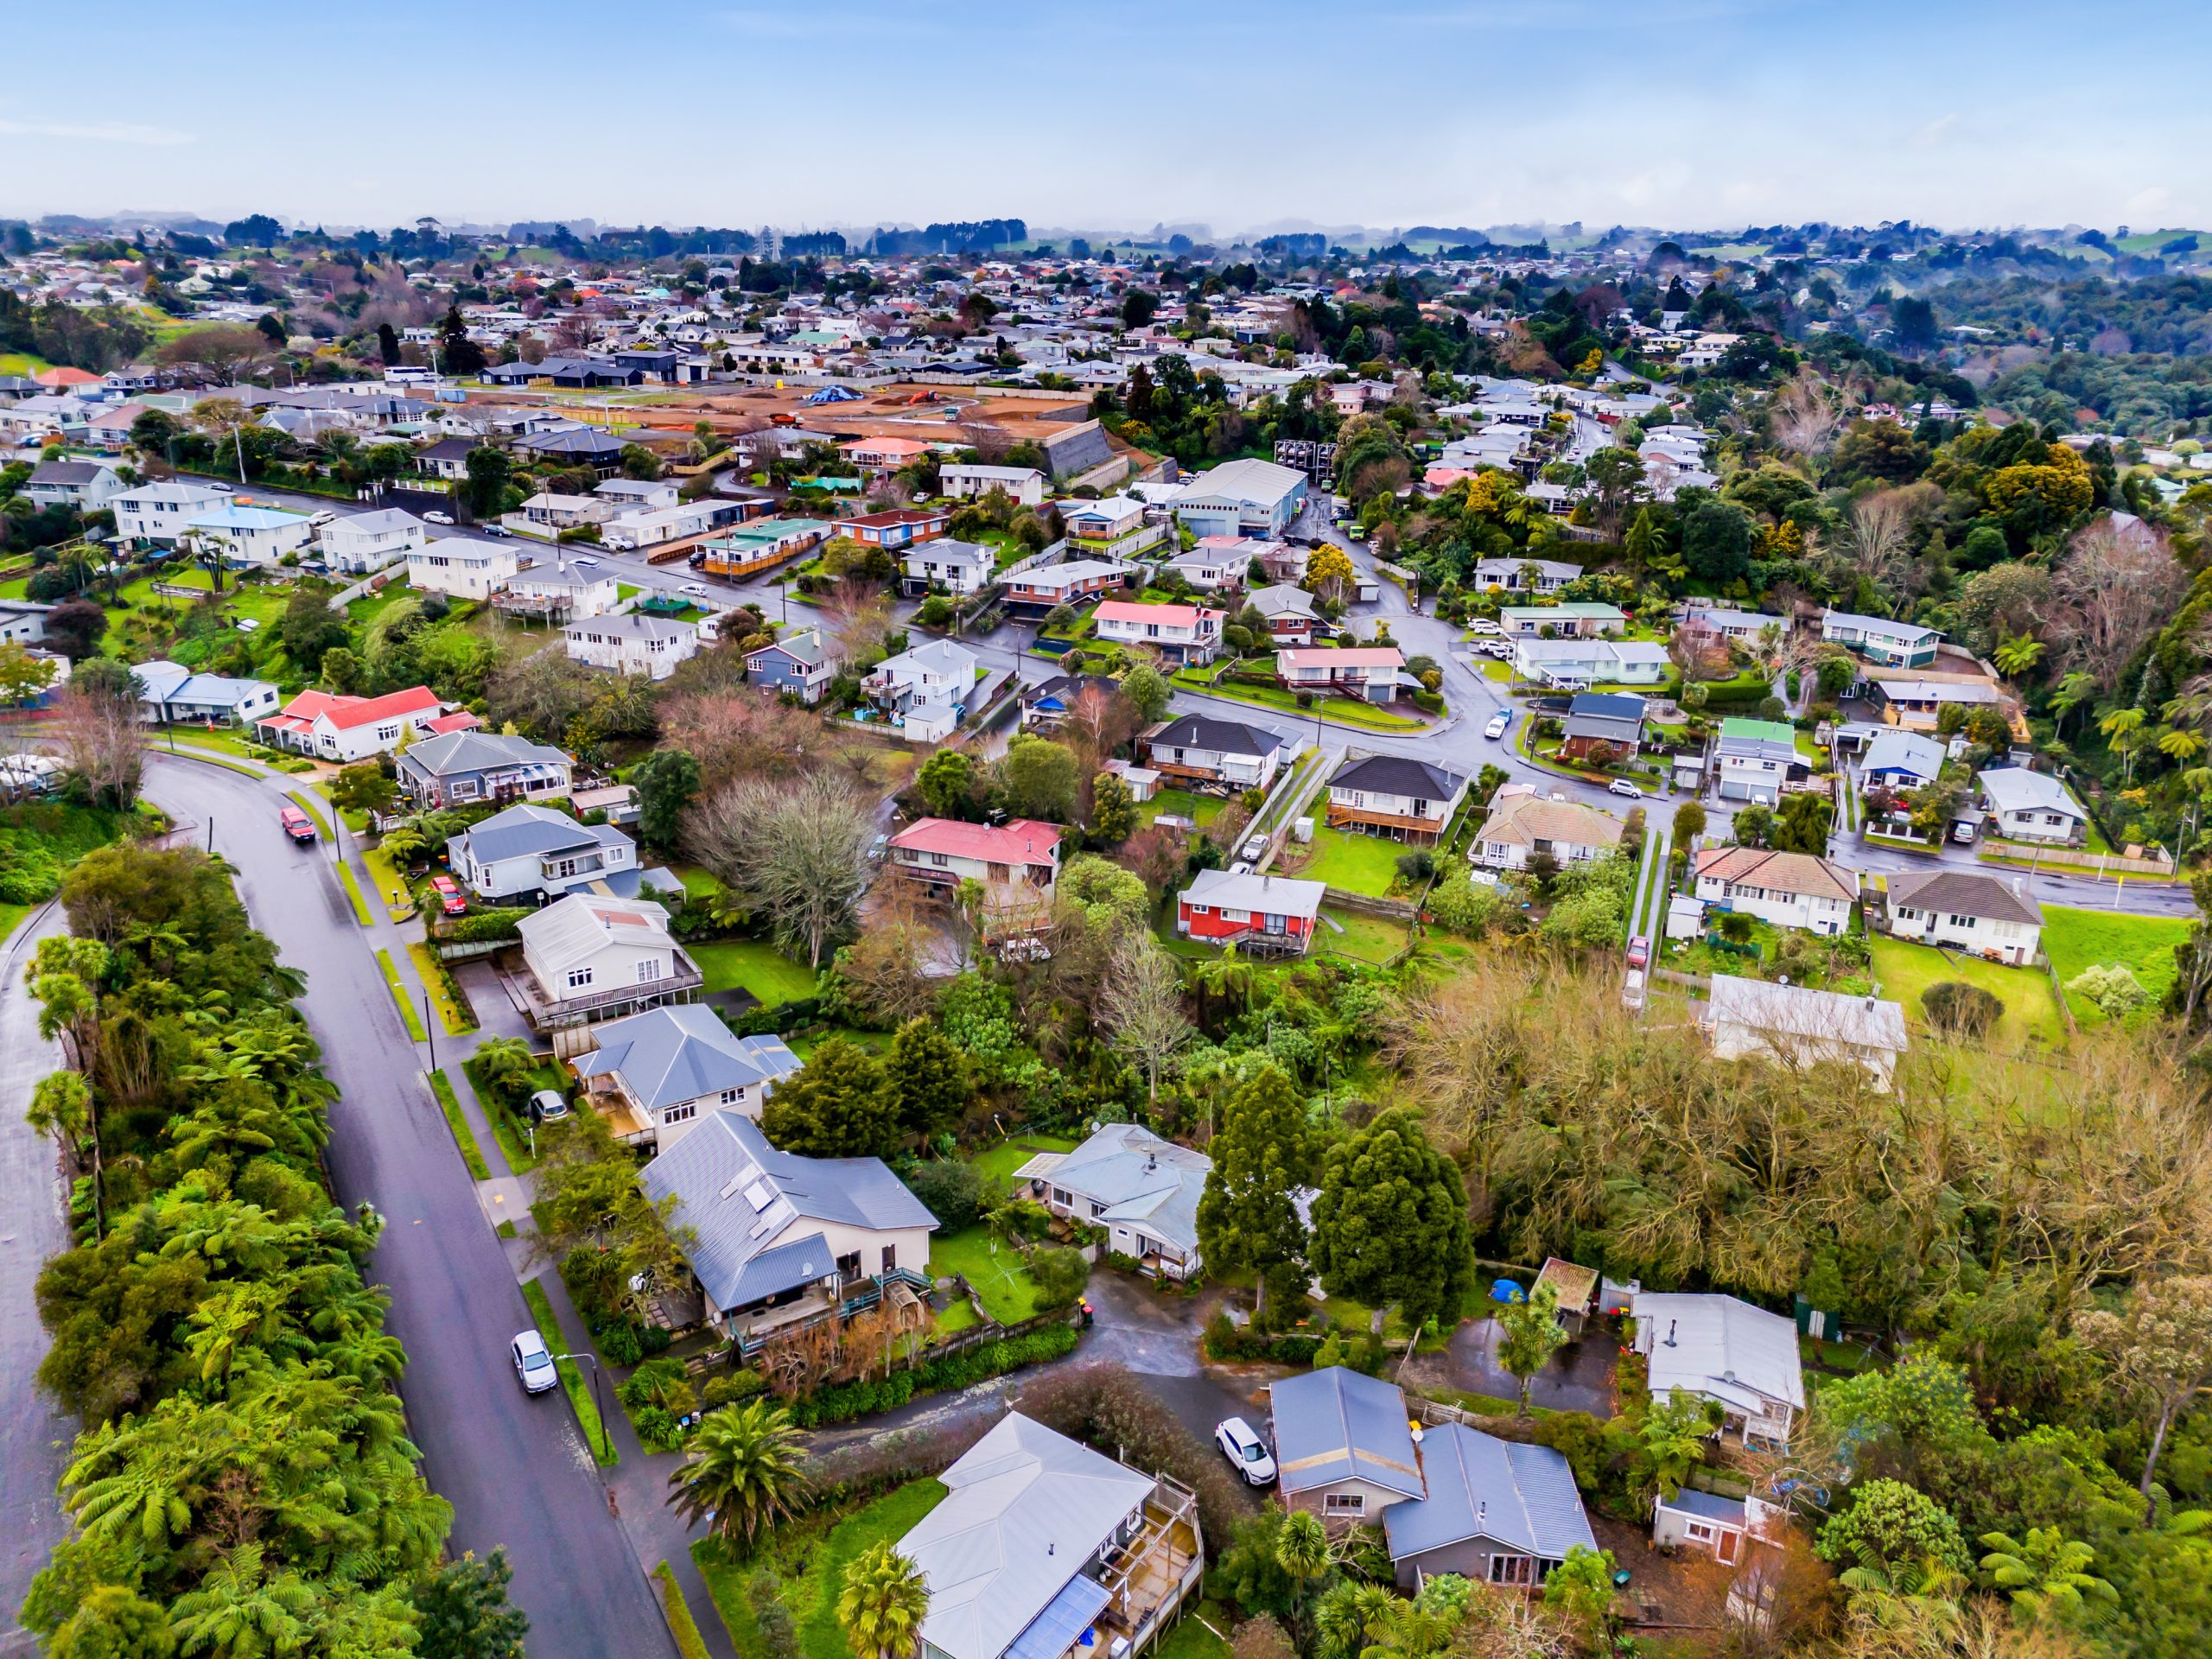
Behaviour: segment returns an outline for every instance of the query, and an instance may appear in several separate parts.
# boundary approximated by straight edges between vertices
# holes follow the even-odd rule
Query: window
[[[1947,919],[1949,925],[1955,927],[1968,929],[1976,926],[1978,918],[1953,913],[1948,916]]]
[[[1492,1554],[1490,1560],[1489,1581],[1494,1584],[1524,1586],[1536,1582],[1535,1562],[1528,1556]]]
[[[566,976],[568,987],[571,989],[579,989],[589,987],[593,981],[594,970],[590,966],[569,969]]]
[[[669,1108],[664,1111],[663,1121],[664,1125],[673,1124],[691,1120],[696,1116],[696,1103],[689,1103],[684,1104]]]
[[[1332,1492],[1325,1495],[1325,1514],[1330,1516],[1362,1516],[1364,1510],[1364,1497],[1363,1494]]]
[[[663,976],[663,964],[656,958],[648,958],[639,962],[637,965],[637,979],[640,984],[652,982]]]
[[[720,1092],[720,1103],[723,1105],[735,1104],[741,1100],[744,1090],[741,1089],[726,1089]]]

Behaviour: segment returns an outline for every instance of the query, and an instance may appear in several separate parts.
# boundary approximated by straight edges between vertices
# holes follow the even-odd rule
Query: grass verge
[[[409,953],[448,1034],[458,1036],[475,1028],[475,1022],[450,995],[442,965],[426,942],[414,941],[408,945]]]
[[[663,1560],[652,1573],[664,1613],[683,1659],[707,1659],[708,1650],[697,1625],[687,1605],[669,1561]]]
[[[428,1040],[425,1028],[388,950],[378,950],[376,954],[382,973],[402,1015],[404,1022],[413,1041],[419,1043]]]
[[[270,775],[264,768],[226,758],[211,750],[187,742],[179,742],[174,750],[175,753],[253,778],[262,778]]]
[[[373,925],[373,918],[349,864],[340,862],[336,867],[340,881],[348,897],[359,925],[364,927]]]
[[[442,1069],[429,1073],[432,1089],[474,1180],[481,1181],[491,1179],[491,1173],[464,1112],[447,1076]]]
[[[556,1367],[595,1462],[605,1467],[619,1462],[619,1452],[613,1447],[592,1396],[589,1382],[573,1359],[556,1358]],[[568,1344],[545,1290],[535,1280],[522,1283],[521,1288],[539,1332],[556,1357],[568,1353]]]

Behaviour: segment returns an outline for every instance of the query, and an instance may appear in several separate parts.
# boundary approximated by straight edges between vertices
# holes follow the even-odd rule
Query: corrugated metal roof
[[[1393,1505],[1384,1511],[1384,1526],[1394,1560],[1480,1536],[1541,1560],[1562,1560],[1574,1546],[1597,1547],[1570,1468],[1563,1454],[1548,1447],[1506,1441],[1462,1425],[1446,1424],[1426,1432],[1420,1449],[1428,1495],[1424,1498]]]
[[[1395,1385],[1342,1367],[1330,1367],[1278,1381],[1271,1389],[1274,1434],[1281,1491],[1294,1494],[1356,1478],[1415,1499],[1427,1495],[1401,1392]]]

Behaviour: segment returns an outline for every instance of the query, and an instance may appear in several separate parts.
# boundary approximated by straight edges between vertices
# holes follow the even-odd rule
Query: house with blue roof
[[[1362,1525],[1378,1522],[1393,1506],[1426,1497],[1427,1491],[1402,1391],[1393,1383],[1339,1366],[1325,1368],[1281,1380],[1271,1389],[1274,1452],[1279,1472],[1278,1493],[1286,1508],[1311,1512],[1325,1521]]]
[[[1725,1566],[1734,1566],[1743,1555],[1747,1541],[1755,1541],[1770,1528],[1779,1524],[1784,1511],[1755,1496],[1731,1498],[1684,1486],[1672,1497],[1655,1499],[1651,1542],[1661,1548],[1697,1549]]]
[[[488,901],[548,900],[573,889],[602,884],[618,897],[636,896],[640,875],[634,843],[626,833],[610,824],[585,825],[562,811],[525,802],[503,810],[448,840],[447,851],[454,877],[477,896]]]
[[[278,687],[265,681],[196,672],[172,661],[159,659],[135,666],[132,671],[137,685],[141,718],[153,724],[184,723],[248,726],[278,709]]]
[[[1057,1215],[1108,1230],[1109,1249],[1138,1261],[1143,1271],[1179,1281],[1197,1273],[1200,1262],[1196,1210],[1212,1166],[1205,1155],[1174,1143],[1137,1124],[1103,1125],[1071,1153],[1039,1153],[1014,1173],[1015,1180],[1027,1182],[1027,1194]]]
[[[780,1037],[770,1033],[738,1037],[711,1007],[693,1003],[651,1009],[595,1027],[596,1047],[575,1061],[577,1075],[590,1088],[593,1105],[623,1143],[670,1149],[706,1115],[729,1110],[757,1122],[775,1085],[799,1071],[802,1063]]]
[[[224,563],[233,568],[275,566],[287,555],[303,550],[314,533],[309,516],[275,509],[239,505],[235,502],[191,518],[185,528],[185,541],[217,549]]]
[[[778,1339],[848,1313],[885,1304],[905,1314],[926,1305],[929,1240],[938,1222],[880,1159],[813,1159],[778,1151],[748,1116],[721,1109],[704,1113],[687,1132],[639,1171],[639,1185],[654,1204],[673,1200],[669,1230],[682,1243],[706,1324],[748,1359]]]

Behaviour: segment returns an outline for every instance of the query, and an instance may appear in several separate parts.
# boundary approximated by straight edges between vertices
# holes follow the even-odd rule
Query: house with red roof
[[[891,838],[890,867],[901,876],[949,900],[955,898],[964,880],[978,881],[984,892],[983,924],[987,938],[1037,930],[1049,922],[1064,831],[1059,825],[1020,818],[998,826],[925,817]]]
[[[299,694],[278,711],[257,721],[255,728],[264,743],[328,760],[348,763],[397,750],[404,740],[471,728],[480,723],[474,715],[445,703],[426,686],[418,686],[375,697],[364,697],[311,690]]]
[[[859,437],[839,443],[838,448],[844,460],[866,474],[893,471],[931,452],[931,444],[910,438],[895,436]]]
[[[102,376],[73,366],[62,365],[39,372],[35,377],[38,384],[52,389],[65,391],[103,385]]]
[[[1150,648],[1177,665],[1210,662],[1218,651],[1226,613],[1218,609],[1194,606],[1149,604],[1135,601],[1102,601],[1093,614],[1097,639]]]

